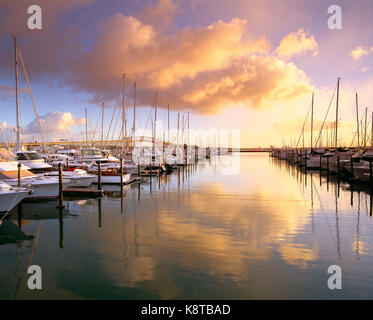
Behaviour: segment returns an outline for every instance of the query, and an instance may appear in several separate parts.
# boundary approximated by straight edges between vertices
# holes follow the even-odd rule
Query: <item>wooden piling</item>
[[[370,193],[372,193],[373,188],[372,179],[373,181],[372,176],[372,161],[369,161],[369,175],[370,189]]]
[[[322,169],[322,157],[320,153],[320,159],[319,163],[320,167],[320,172]]]
[[[17,167],[18,171],[17,178],[18,183],[18,187],[21,187],[21,167],[22,167],[21,163],[18,163]]]
[[[352,178],[354,178],[354,174],[353,161],[353,160],[351,156],[350,164],[351,168],[351,172]]]
[[[101,184],[101,161],[98,161],[98,190],[101,190],[102,189]]]
[[[66,169],[69,170],[69,158],[67,158],[66,161]]]
[[[123,184],[123,160],[121,157],[120,162],[120,183],[122,187]]]
[[[62,164],[60,163],[58,164],[59,182],[59,190],[58,203],[57,208],[61,209],[65,207],[63,203],[63,185],[62,168]]]

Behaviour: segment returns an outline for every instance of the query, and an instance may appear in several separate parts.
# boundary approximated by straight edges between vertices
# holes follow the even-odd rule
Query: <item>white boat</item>
[[[4,182],[0,181],[0,212],[2,213],[7,212],[12,209],[27,196],[29,195],[30,191],[29,189],[23,188],[14,188]]]
[[[71,171],[62,171],[62,173],[63,179],[67,179],[71,181],[71,186],[74,187],[87,187],[97,180],[97,176],[96,175],[88,174],[85,170],[79,169],[75,169]],[[52,171],[54,172],[49,172],[45,174],[45,176],[49,176],[58,177],[58,171]]]
[[[80,160],[83,162],[87,163],[91,163],[95,164],[99,161],[102,163],[117,163],[120,161],[119,160],[111,155],[108,151],[95,148],[83,148],[79,149],[81,156]]]
[[[121,167],[116,164],[112,165],[108,164],[103,164],[101,167],[101,183],[104,184],[121,184],[120,168]],[[122,178],[122,180],[123,184],[127,184],[131,182],[131,174],[129,173],[123,173]],[[89,168],[89,173],[97,175],[98,173],[98,166],[96,165],[91,165]],[[95,179],[93,183],[97,184],[99,179]]]
[[[55,169],[50,164],[46,163],[46,161],[40,154],[35,151],[18,151],[16,152],[17,160],[18,162],[29,167],[31,172],[40,173],[50,171]]]
[[[74,159],[64,154],[60,154],[56,153],[57,154],[49,154],[45,156],[47,163],[53,166],[54,167],[58,167],[59,162],[60,163],[66,167],[68,160],[70,164],[70,162],[74,161]]]
[[[102,175],[101,178],[101,183],[104,184],[120,184],[120,175]],[[130,182],[131,180],[131,174],[123,174],[123,184],[126,184]],[[97,178],[94,183],[98,184],[97,183]]]
[[[26,187],[33,190],[33,193],[27,196],[26,198],[31,199],[50,199],[57,198],[59,193],[59,181],[57,177],[51,177],[41,176],[37,175],[22,167],[21,170],[21,187]],[[18,187],[18,171],[17,164],[10,162],[4,161],[0,161],[0,181],[2,181],[13,187]],[[71,185],[71,181],[64,179],[63,182],[63,188],[65,189]]]

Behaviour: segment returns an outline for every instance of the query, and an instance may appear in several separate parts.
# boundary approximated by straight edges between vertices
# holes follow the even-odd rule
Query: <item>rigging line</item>
[[[351,143],[350,148],[351,148],[355,140],[357,133],[358,132],[355,132]]]
[[[317,146],[322,133],[322,131],[326,121],[331,106],[336,92],[337,86],[336,86],[333,93],[329,106],[327,110],[327,112],[325,116],[324,120],[320,129],[320,132],[317,140],[316,141],[315,146]]]
[[[297,143],[296,145],[296,149],[298,147],[302,134],[304,134],[305,125],[307,121],[312,105],[312,103],[311,101],[309,108],[304,122],[302,128],[302,130]]]
[[[17,51],[19,59],[21,63],[22,68],[25,80],[26,80],[27,84],[28,91],[31,99],[34,111],[39,129],[41,136],[43,147],[47,155],[49,153],[49,149],[46,143],[45,133],[40,119],[38,113],[34,99],[29,80],[26,70],[23,60],[20,48],[19,48],[17,44]]]
[[[111,138],[112,141],[114,138],[116,128],[120,117],[120,111],[119,109],[119,113],[116,119],[115,126],[114,124],[113,132]]]
[[[109,136],[111,129],[112,124],[116,110],[116,106],[114,106],[114,110],[112,116],[109,126],[109,128],[107,132],[106,140],[103,145],[104,146],[105,146],[107,141],[108,141],[109,137]]]

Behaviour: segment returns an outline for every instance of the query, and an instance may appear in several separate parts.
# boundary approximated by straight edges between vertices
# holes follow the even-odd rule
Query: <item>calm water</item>
[[[296,299],[373,298],[373,225],[370,213],[370,196],[362,190],[352,190],[342,182],[338,185],[335,178],[322,177],[316,172],[306,174],[264,154],[241,154],[239,174],[227,175],[225,171],[232,159],[227,156],[218,158],[216,164],[205,162],[166,176],[126,186],[122,201],[119,187],[107,187],[105,198],[99,199],[66,201],[66,207],[61,218],[54,202],[22,205],[22,221],[18,220],[16,208],[12,217],[0,227],[0,298],[5,299],[91,299],[278,299]],[[39,291],[27,289],[27,265],[38,264],[43,269],[43,289]],[[327,288],[327,267],[334,264],[341,266],[343,273],[343,290],[333,292]]]

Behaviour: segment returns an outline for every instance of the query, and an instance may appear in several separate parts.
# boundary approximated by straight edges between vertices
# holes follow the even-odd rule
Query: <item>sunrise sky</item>
[[[150,108],[157,90],[160,120],[167,120],[166,106],[170,104],[172,115],[171,125],[175,126],[177,112],[191,112],[191,128],[241,129],[241,147],[281,145],[298,139],[314,90],[315,94],[315,130],[320,128],[337,82],[337,78],[341,76],[340,115],[340,144],[349,146],[355,131],[355,91],[359,93],[360,115],[368,107],[368,122],[372,114],[373,84],[373,4],[371,0],[348,1],[264,0],[260,1],[242,0],[54,0],[0,0],[0,101],[2,113],[0,120],[8,141],[14,141],[15,110],[13,46],[11,34],[16,33],[32,86],[37,107],[49,139],[69,138],[67,131],[76,139],[80,139],[84,123],[84,107],[88,108],[90,123],[93,128],[100,116],[101,104],[106,103],[105,126],[107,131],[115,104],[120,103],[122,73],[126,73],[128,102],[131,106],[133,81],[137,82],[137,103],[140,108],[137,115],[137,127],[149,126]],[[21,76],[21,120],[24,141],[39,137],[31,102],[25,90],[27,84]],[[28,30],[27,25],[27,7],[33,3],[42,6],[43,30]],[[329,17],[328,10],[329,5],[339,5],[342,9],[342,30],[329,30],[327,22]],[[336,120],[334,105],[328,115],[328,121]],[[129,127],[132,120],[132,110],[128,109]]]

